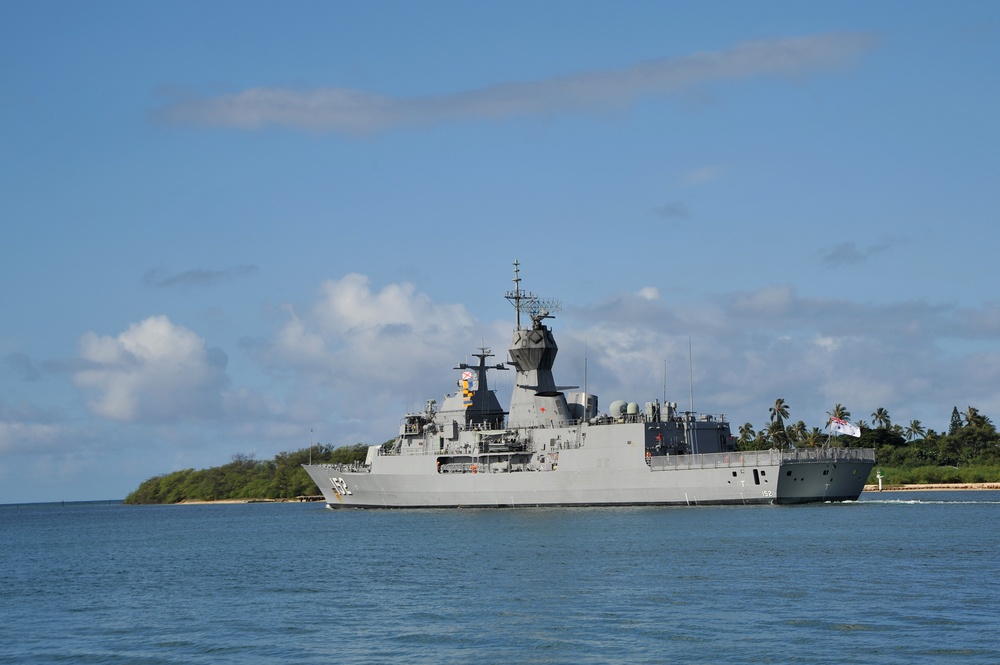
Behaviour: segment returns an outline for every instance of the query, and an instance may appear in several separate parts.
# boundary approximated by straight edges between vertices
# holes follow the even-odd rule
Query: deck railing
[[[370,472],[370,468],[360,462],[354,462],[352,463],[315,463],[310,466],[323,468],[330,471],[351,472]]]
[[[654,470],[705,468],[752,467],[780,464],[784,462],[822,461],[836,462],[841,461],[875,461],[875,450],[868,448],[845,448],[822,447],[816,448],[785,450],[772,449],[761,451],[747,451],[723,453],[672,455],[655,456],[649,459],[650,467]]]
[[[813,460],[834,461],[875,461],[875,450],[871,448],[849,448],[827,447],[817,447],[815,448],[803,448],[782,451],[782,460],[787,461],[809,461]]]

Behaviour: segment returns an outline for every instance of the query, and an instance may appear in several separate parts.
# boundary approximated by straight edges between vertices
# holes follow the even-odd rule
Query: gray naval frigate
[[[553,318],[540,298],[520,289],[519,264],[514,262],[514,289],[505,296],[514,305],[516,321],[507,364],[516,371],[509,410],[504,411],[488,382],[488,372],[509,370],[504,364],[489,364],[489,348],[472,355],[479,363],[458,365],[460,390],[446,396],[441,404],[429,399],[423,412],[406,414],[393,443],[370,447],[363,465],[304,464],[330,507],[387,508],[755,504],[782,504],[857,500],[875,463],[874,450],[826,446],[788,450],[738,451],[726,417],[679,410],[674,402],[611,402],[607,413],[599,413],[597,396],[556,384],[552,371],[558,347],[545,319]],[[522,313],[531,324],[522,328]]]

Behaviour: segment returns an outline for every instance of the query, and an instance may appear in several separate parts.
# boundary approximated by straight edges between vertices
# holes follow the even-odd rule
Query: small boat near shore
[[[407,414],[393,443],[370,447],[365,462],[357,465],[303,464],[330,507],[385,508],[767,504],[851,501],[858,498],[876,461],[873,449],[829,447],[789,450],[737,451],[726,416],[678,410],[676,402],[614,400],[605,412],[598,412],[598,396],[557,384],[552,371],[559,347],[545,320],[553,318],[544,301],[520,288],[519,262],[514,261],[514,289],[505,295],[515,309],[515,324],[507,364],[490,364],[491,350],[484,348],[474,355],[477,364],[458,364],[460,390],[445,396],[441,404],[429,399],[423,411]],[[516,372],[509,408],[505,411],[489,387],[488,373],[512,369]]]

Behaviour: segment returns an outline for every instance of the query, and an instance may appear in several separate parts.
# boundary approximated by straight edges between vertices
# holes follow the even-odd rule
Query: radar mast
[[[561,301],[549,298],[542,298],[531,292],[525,292],[520,289],[519,261],[515,259],[514,264],[514,279],[515,289],[506,293],[505,297],[514,306],[516,314],[516,330],[521,330],[520,317],[522,311],[531,317],[534,329],[538,329],[541,325],[541,321],[546,318],[552,318],[550,312],[557,312],[561,310]]]

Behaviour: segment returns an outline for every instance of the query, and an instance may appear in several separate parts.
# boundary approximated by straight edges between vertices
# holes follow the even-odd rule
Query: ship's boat
[[[830,502],[857,500],[876,461],[873,449],[825,446],[805,449],[737,451],[726,416],[679,411],[676,402],[612,402],[606,412],[598,412],[598,397],[555,382],[552,371],[558,347],[546,320],[552,318],[550,303],[520,289],[519,264],[515,261],[515,289],[505,295],[515,308],[515,326],[507,364],[490,364],[491,350],[480,348],[475,364],[459,363],[459,391],[445,396],[441,404],[429,399],[423,411],[404,416],[397,439],[386,445],[369,447],[365,462],[353,465],[319,464],[303,465],[330,507],[389,508],[632,505],[690,505]],[[488,382],[489,371],[515,371],[509,410],[505,412]]]

